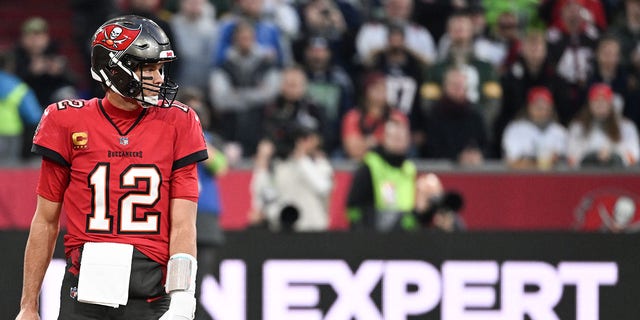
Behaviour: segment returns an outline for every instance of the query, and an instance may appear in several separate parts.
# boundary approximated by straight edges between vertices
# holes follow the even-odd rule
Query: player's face
[[[164,63],[155,63],[151,64],[146,64],[141,67],[141,79],[143,83],[143,96],[156,96],[159,94],[157,92],[149,90],[149,88],[159,86],[163,84],[164,80]]]

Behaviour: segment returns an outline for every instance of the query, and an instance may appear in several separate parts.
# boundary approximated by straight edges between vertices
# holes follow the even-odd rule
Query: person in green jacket
[[[20,163],[21,153],[23,141],[23,134],[25,130],[32,129],[37,125],[42,114],[42,109],[33,91],[20,79],[12,74],[5,71],[9,68],[9,57],[5,54],[0,54],[0,165],[15,165]],[[25,141],[30,144],[32,141]]]
[[[410,146],[410,136],[409,129],[406,123],[392,118],[385,123],[384,138],[380,146],[366,153],[361,164],[354,174],[347,202],[347,214],[352,229],[373,230],[379,231],[416,230],[420,228],[422,223],[430,220],[426,210],[428,198],[417,194],[416,183],[418,174],[415,164],[406,157]]]

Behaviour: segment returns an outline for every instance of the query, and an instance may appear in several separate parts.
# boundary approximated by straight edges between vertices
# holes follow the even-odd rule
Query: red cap
[[[539,99],[543,99],[548,103],[553,104],[553,98],[551,93],[549,89],[543,86],[537,86],[531,88],[528,93],[528,103],[531,103]]]
[[[608,101],[612,101],[613,97],[613,93],[609,85],[602,83],[599,83],[592,85],[588,93],[588,98],[589,100],[593,100],[599,98],[603,98]]]

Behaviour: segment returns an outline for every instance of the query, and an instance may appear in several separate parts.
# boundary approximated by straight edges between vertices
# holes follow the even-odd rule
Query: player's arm
[[[169,310],[162,316],[160,320],[179,319],[193,319],[195,310],[195,280],[197,268],[196,253],[196,221],[198,192],[197,188],[197,171],[195,163],[173,171],[171,182],[170,219],[169,250],[170,258],[167,268],[167,277],[165,287],[171,298]]]
[[[174,170],[171,177],[170,214],[169,255],[184,253],[196,256],[196,227],[195,223],[196,219],[198,195],[198,177],[196,164],[192,163],[181,168]]]
[[[59,220],[61,208],[61,203],[48,200],[38,194],[36,211],[31,224],[30,231],[25,250],[23,286],[21,299],[20,312],[16,319],[38,319],[38,308],[39,294],[43,279],[53,253],[59,230]]]
[[[44,276],[52,256],[59,231],[59,221],[64,192],[69,182],[70,171],[68,167],[60,165],[43,156],[37,188],[37,203],[35,213],[31,223],[30,231],[25,250],[23,286],[21,302],[21,311],[17,318],[21,320],[28,319],[38,319],[38,298]]]
[[[170,256],[179,253],[186,253],[195,256],[196,254],[196,228],[195,223],[196,219],[197,203],[193,201],[184,199],[172,199],[170,207],[171,213],[170,250]]]

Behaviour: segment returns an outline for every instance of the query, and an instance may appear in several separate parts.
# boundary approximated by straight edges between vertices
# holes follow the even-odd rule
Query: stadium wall
[[[436,170],[447,189],[459,191],[465,198],[465,205],[461,213],[470,230],[598,230],[607,223],[601,219],[612,217],[616,201],[622,198],[630,200],[640,209],[640,173],[636,171],[605,171],[591,172],[587,171],[547,172],[517,172],[502,170],[494,171]],[[0,229],[28,229],[35,207],[36,197],[34,193],[37,184],[38,170],[33,168],[0,169]],[[220,179],[223,210],[221,224],[226,230],[241,230],[247,226],[250,202],[249,191],[251,171],[235,169]],[[335,186],[330,200],[331,230],[344,230],[348,227],[344,212],[346,199],[351,179],[351,169],[336,170]],[[635,214],[632,223],[640,223],[640,214]]]

